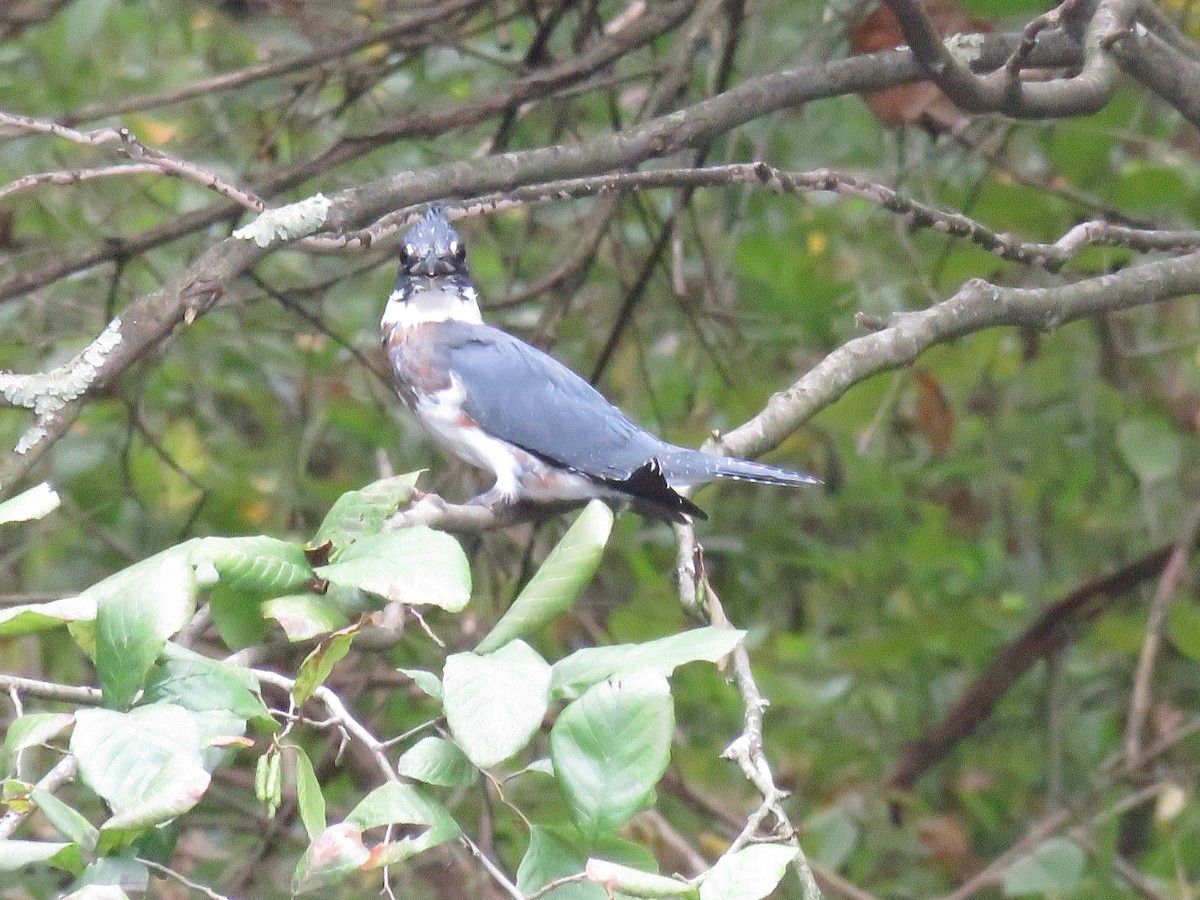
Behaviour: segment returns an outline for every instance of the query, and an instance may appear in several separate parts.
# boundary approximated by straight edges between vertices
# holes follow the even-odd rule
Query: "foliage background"
[[[1086,864],[1053,886],[1080,897],[1128,896],[1131,866],[1151,896],[1190,896],[1200,878],[1195,739],[1181,742],[1143,771],[1100,776],[1101,763],[1124,747],[1127,713],[1158,570],[1070,628],[1063,647],[1018,679],[976,730],[905,790],[886,781],[907,747],[948,714],[967,686],[1058,598],[1187,534],[1195,517],[1200,366],[1196,304],[1190,297],[1094,317],[1048,332],[996,327],[931,349],[912,366],[867,380],[804,424],[769,459],[820,473],[827,487],[804,493],[728,484],[700,493],[713,519],[699,530],[713,584],[747,641],[768,709],[766,750],[812,862],[881,897],[952,893],[1052,812],[1073,805]],[[381,127],[500,98],[519,77],[570,61],[622,11],[619,3],[472,4],[387,52],[376,46],[283,76],[106,116],[116,102],[306,52],[407,16],[431,16],[445,4],[70,1],[16,4],[0,22],[0,109],[91,128],[110,123],[240,185],[263,184],[313,158],[309,175],[267,195],[271,205],[481,153],[546,146],[631,123],[650,109],[677,109],[753,75],[842,56],[857,7],[779,2],[709,4],[582,83],[554,86],[470,119],[424,126],[343,163],[334,154]],[[541,345],[598,382],[614,403],[671,440],[694,446],[743,422],[830,351],[864,332],[856,314],[879,320],[946,299],[970,278],[1041,288],[1123,268],[1138,255],[1127,247],[1086,248],[1059,274],[1002,260],[967,241],[920,229],[869,202],[824,192],[790,196],[732,184],[689,192],[658,190],[506,208],[462,222],[488,319]],[[0,585],[6,605],[73,594],[117,570],[197,534],[310,537],[337,496],[388,473],[428,468],[422,487],[458,499],[474,493],[477,476],[433,453],[381,379],[376,322],[395,273],[388,247],[361,253],[276,252],[224,286],[214,309],[176,332],[95,396],[26,482],[50,480],[65,502],[51,517],[1,532]],[[980,115],[955,134],[884,128],[854,93],[779,111],[724,134],[708,149],[709,162],[762,159],[783,170],[838,169],[1030,240],[1054,242],[1081,220],[1104,219],[1168,230],[1198,227],[1196,132],[1140,84],[1125,80],[1099,113],[1028,123]],[[190,180],[149,175],[35,187],[0,199],[0,281],[93,250],[104,260],[0,301],[0,369],[42,372],[69,359],[135,299],[158,288],[249,215],[238,211],[144,251],[121,243],[206,208],[217,197]],[[658,809],[701,857],[716,858],[732,827],[714,809],[743,819],[758,801],[735,767],[716,757],[741,728],[741,699],[712,668],[690,667],[673,679],[678,733]],[[547,648],[648,640],[689,626],[672,579],[676,545],[669,529],[623,515],[585,601],[541,638]],[[281,896],[301,848],[251,804],[235,767],[180,853],[190,877],[243,896]],[[470,613],[429,623],[456,650],[482,636],[563,530],[555,521],[466,537],[476,586]],[[329,683],[383,734],[400,734],[429,713],[395,665],[435,666],[443,653],[414,626],[386,652],[355,651]],[[1200,620],[1191,575],[1181,577],[1154,670],[1151,738],[1172,733],[1197,707]],[[0,145],[0,181],[117,161],[111,149],[10,133]],[[0,644],[2,670],[67,683],[90,683],[89,665],[63,633]],[[332,764],[336,741],[312,734],[310,750],[332,807],[362,794],[362,768]],[[414,895],[452,895],[468,874],[429,863],[399,875]],[[962,6],[1011,32],[1048,8],[1042,3],[975,1]],[[667,831],[636,819],[633,832],[669,871],[683,868]],[[501,816],[492,839],[510,869],[521,854],[520,827]],[[24,410],[0,410],[0,446],[13,447],[30,422]],[[50,896],[54,874],[10,882],[5,897]],[[304,655],[274,641],[261,658],[286,669]],[[594,257],[577,255],[612,202]],[[542,52],[531,51],[540,21],[555,21]],[[469,796],[467,822],[492,813]],[[1146,803],[1119,804],[1149,783]]]

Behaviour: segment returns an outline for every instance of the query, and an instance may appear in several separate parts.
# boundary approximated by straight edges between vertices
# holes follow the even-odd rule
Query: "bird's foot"
[[[517,500],[516,495],[502,490],[497,485],[469,500],[468,505],[477,505],[496,510],[514,506]]]

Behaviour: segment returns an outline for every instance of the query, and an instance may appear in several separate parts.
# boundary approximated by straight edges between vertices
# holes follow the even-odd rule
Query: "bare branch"
[[[1125,732],[1125,752],[1130,762],[1138,757],[1141,749],[1142,735],[1151,705],[1151,681],[1170,606],[1185,570],[1187,560],[1194,548],[1200,528],[1200,509],[1193,512],[1192,520],[1184,534],[1173,547],[1160,577],[1151,603],[1144,641],[1135,675]]]
[[[1049,330],[1080,318],[1154,303],[1200,291],[1200,252],[1176,258],[1144,262],[1114,273],[1049,288],[1003,288],[979,279],[968,281],[952,298],[922,311],[895,313],[880,331],[850,341],[835,350],[789,388],[774,395],[760,414],[712,443],[712,449],[735,455],[754,456],[773,448],[808,419],[843,395],[850,387],[878,373],[908,365],[929,347],[984,329],[1004,325]]]
[[[452,0],[364,36],[338,42],[312,53],[248,67],[197,81],[171,90],[126,98],[112,102],[91,104],[61,117],[62,124],[70,126],[98,119],[172,104],[233,89],[261,80],[283,76],[337,60],[378,44],[401,49],[424,45],[430,41],[429,33],[452,17],[471,13],[483,5],[482,0]]]
[[[379,771],[387,781],[398,781],[399,777],[384,753],[385,745],[374,737],[349,711],[338,695],[324,684],[314,690],[312,696],[321,702],[346,732],[368,750]],[[290,693],[294,690],[295,680],[269,670],[261,669],[251,669],[252,674],[260,681],[271,684]]]
[[[517,523],[543,521],[584,505],[584,501],[574,502],[566,501],[551,503],[519,503],[502,507],[492,507],[479,504],[450,504],[435,494],[417,494],[409,507],[394,514],[385,524],[385,530],[393,530],[420,525],[455,533],[474,533],[506,527]]]
[[[0,691],[16,691],[22,694],[46,699],[83,705],[96,705],[102,703],[102,695],[99,689],[80,686],[67,685],[0,673]]]
[[[743,731],[721,755],[737,763],[746,778],[763,798],[759,807],[750,815],[741,831],[725,851],[725,856],[734,853],[759,836],[760,827],[770,817],[775,823],[773,837],[790,845],[796,849],[795,865],[803,897],[807,900],[820,900],[822,893],[791,821],[781,803],[788,794],[777,787],[763,745],[763,714],[768,704],[758,687],[750,664],[749,653],[740,641],[731,654],[735,680],[743,698]],[[687,555],[692,565],[681,568],[680,592],[685,608],[701,612],[714,627],[729,629],[734,627],[726,616],[723,607],[704,570],[702,548],[696,543],[690,526],[676,526],[680,556]]]
[[[1105,42],[1129,26],[1134,17],[1134,0],[1100,0],[1087,30],[1085,64],[1079,74],[1071,78],[1037,82],[1025,82],[1009,77],[1007,69],[987,78],[977,76],[941,39],[919,0],[884,0],[895,15],[914,53],[935,84],[962,110],[969,113],[999,112],[1015,118],[1038,118],[1088,114],[1099,110],[1107,104],[1115,88],[1116,65],[1104,52]],[[965,60],[976,56],[973,36],[969,42],[957,42]],[[1020,53],[1022,64],[1032,53],[1032,49],[1021,53],[1020,47],[1028,43],[1025,35],[1013,54]]]
[[[888,786],[902,791],[912,789],[921,776],[945,757],[952,747],[972,734],[991,714],[1000,698],[1037,662],[1065,646],[1084,624],[1111,607],[1112,603],[1161,573],[1171,554],[1172,547],[1161,548],[1110,574],[1088,582],[1048,606],[1043,613],[1020,634],[1001,649],[987,666],[961,694],[943,718],[929,727],[906,749],[885,780]]]
[[[136,861],[165,877],[176,881],[188,889],[202,894],[212,900],[231,900],[225,895],[217,892],[206,886],[190,880],[182,874],[160,863],[141,857],[135,857]]]
[[[1136,78],[1169,103],[1193,126],[1200,127],[1200,63],[1155,34],[1137,26],[1119,31],[1108,36],[1105,46],[1110,55],[1116,60],[1124,71]]]
[[[645,13],[577,56],[517,80],[496,93],[426,112],[414,111],[379,125],[374,132],[344,138],[319,156],[274,170],[253,188],[256,195],[270,197],[359,158],[384,145],[404,138],[431,137],[451,130],[470,127],[498,114],[515,100],[530,102],[556,94],[561,89],[574,87],[594,73],[604,71],[618,59],[675,27],[691,6],[686,0],[673,0]],[[236,220],[243,210],[240,204],[224,201],[182,215],[123,239],[108,239],[102,245],[77,254],[60,256],[35,269],[21,271],[0,280],[0,301],[16,297],[72,273],[84,270],[104,261],[126,257],[146,251],[219,222]],[[497,183],[485,189],[492,190],[505,186]],[[365,216],[362,221],[371,221],[379,216]]]
[[[833,95],[865,92],[922,79],[925,74],[910,51],[893,52],[858,56],[794,68],[748,79],[713,97],[611,135],[599,135],[578,144],[556,146],[452,163],[398,174],[338,193],[331,208],[328,223],[332,231],[346,231],[408,205],[450,198],[477,196],[491,190],[510,190],[523,184],[584,176],[628,168],[648,159],[664,157],[685,149],[701,147],[734,128],[775,111]],[[1018,39],[1012,36],[987,35],[980,38],[981,45],[1011,48]],[[1007,52],[995,64],[1002,65]]]
[[[1138,21],[1145,25],[1149,30],[1176,49],[1193,59],[1200,59],[1200,46],[1180,30],[1179,25],[1152,0],[1140,0],[1137,11]]]
[[[1007,84],[1006,89],[1011,93],[1020,91],[1019,81],[1021,71],[1026,65],[1029,57],[1036,46],[1040,35],[1048,30],[1062,27],[1065,21],[1082,14],[1090,16],[1094,0],[1064,0],[1056,8],[1031,20],[1023,30],[1021,42],[1003,66]]]
[[[1084,248],[1099,245],[1122,246],[1145,252],[1186,250],[1200,246],[1200,230],[1141,229],[1096,220],[1077,225],[1053,243],[1026,241],[997,231],[957,211],[941,209],[906,196],[890,187],[826,168],[805,172],[786,172],[759,162],[685,169],[660,169],[548,182],[477,197],[461,204],[464,214],[477,214],[524,204],[559,201],[568,197],[609,194],[618,191],[664,187],[714,187],[732,184],[756,184],[778,193],[828,192],[864,200],[903,217],[911,228],[925,228],[971,241],[1003,259],[1057,271]],[[370,244],[387,239],[413,217],[411,212],[400,218],[389,216],[364,231],[371,235]]]
[[[16,179],[0,189],[0,197],[45,184],[67,185],[79,182],[114,176],[149,174],[163,174],[162,167],[151,163],[137,163],[125,165],[114,165],[83,169],[54,171],[27,175]]]
[[[107,127],[84,132],[53,122],[0,110],[0,123],[21,132],[52,135],[78,144],[89,145],[104,145],[119,141],[122,154],[156,168],[164,174],[179,176],[211,188],[243,207],[258,212],[265,208],[265,202],[253,193],[239,188],[211,171],[161,150],[149,147],[137,139],[128,128]],[[6,188],[0,195],[11,191]]]

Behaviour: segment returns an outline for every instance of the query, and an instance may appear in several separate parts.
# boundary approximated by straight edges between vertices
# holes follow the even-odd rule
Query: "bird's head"
[[[399,256],[400,265],[395,288],[385,309],[382,324],[386,336],[398,328],[402,331],[418,325],[446,321],[482,323],[477,293],[467,268],[465,245],[441,208],[433,207],[410,228],[401,244]]]
[[[441,207],[432,207],[407,231],[400,248],[400,276],[437,278],[438,277],[467,274],[465,245],[457,232],[451,225]]]

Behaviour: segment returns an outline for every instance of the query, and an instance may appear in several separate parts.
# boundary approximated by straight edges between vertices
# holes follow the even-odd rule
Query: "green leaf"
[[[158,702],[171,703],[193,712],[223,711],[239,719],[270,718],[270,711],[259,696],[257,680],[249,670],[220,660],[211,659],[184,648],[173,645],[167,648],[167,657],[156,666],[145,689],[144,702]]]
[[[128,895],[121,887],[114,885],[86,885],[64,896],[61,900],[130,900]]]
[[[547,827],[534,824],[531,829],[528,847],[517,870],[517,884],[523,894],[531,894],[553,881],[583,872],[587,857],[585,852],[577,848]],[[558,887],[543,896],[548,900],[606,900],[606,892],[598,885],[587,882],[576,882]]]
[[[245,735],[248,720],[253,719],[262,730],[274,731],[277,726],[258,693],[257,681],[248,670],[222,661],[207,658],[174,644],[167,644],[164,657],[152,671],[141,702],[174,704],[189,711],[199,731],[203,766],[211,772],[234,752],[227,746],[231,739]]]
[[[1063,895],[1072,893],[1079,884],[1085,866],[1085,855],[1077,845],[1064,838],[1055,837],[1042,842],[1035,850],[1013,862],[1005,872],[1003,888],[1006,896],[1053,893]]]
[[[35,786],[31,792],[31,798],[46,818],[62,835],[81,848],[84,853],[90,854],[95,848],[99,839],[99,831],[84,816],[51,793],[39,787]]]
[[[152,776],[142,783],[142,792],[134,803],[130,794],[122,797],[124,808],[116,811],[101,827],[107,830],[137,830],[166,822],[189,810],[196,805],[208,788],[211,778],[206,770],[189,759],[172,756]]]
[[[300,816],[310,841],[314,841],[326,828],[326,806],[319,782],[307,753],[300,746],[292,746],[296,762],[297,800]]]
[[[549,757],[544,757],[533,761],[529,764],[513,774],[510,778],[516,777],[518,775],[529,773],[546,775],[552,777],[554,774],[552,762]]]
[[[97,709],[78,710],[69,749],[78,758],[81,780],[108,803],[114,814],[103,828],[133,828],[161,823],[193,807],[207,788],[210,777],[201,764],[200,732],[191,714],[174,704],[154,703],[126,712]]]
[[[550,827],[535,824],[531,827],[529,845],[517,870],[517,885],[524,894],[531,894],[553,881],[569,876],[583,873],[589,857],[595,855],[646,871],[653,871],[656,867],[655,859],[649,851],[639,845],[610,835],[584,840],[575,829],[568,827]],[[597,884],[586,881],[579,881],[560,886],[543,896],[549,900],[607,900],[609,894]]]
[[[461,829],[446,809],[413,786],[392,781],[376,789],[360,802],[346,819],[345,824],[363,830],[388,825],[409,825],[424,826],[419,834],[378,846],[371,851],[369,861],[363,863],[363,868],[375,868],[401,861],[427,849],[457,838],[461,833]]]
[[[0,524],[28,521],[42,518],[57,508],[61,502],[59,495],[46,483],[44,482],[0,503]]]
[[[1182,460],[1182,450],[1179,435],[1169,420],[1162,417],[1144,417],[1121,422],[1116,429],[1116,442],[1128,466],[1142,481],[1157,481],[1171,478],[1179,472]]]
[[[595,685],[563,710],[551,732],[551,757],[558,783],[571,808],[576,825],[584,836],[615,833],[634,814],[654,804],[654,788],[668,765],[674,725],[674,708],[666,678],[651,672],[643,672]]]
[[[316,573],[334,583],[351,586],[386,599],[412,605],[434,605],[452,612],[461,611],[469,601],[471,588],[469,563],[458,542],[447,534],[419,526],[362,538],[349,546],[335,563],[316,569]]]
[[[471,653],[454,654],[446,659],[443,675],[444,707],[448,723],[455,740],[476,767],[485,768],[503,761],[524,747],[540,725],[549,703],[550,668],[540,656],[522,641],[513,641],[487,657]]]
[[[698,889],[673,878],[647,872],[601,859],[592,858],[588,860],[585,870],[590,880],[610,891],[641,898],[686,897],[693,898],[698,896]]]
[[[209,610],[222,640],[232,649],[240,649],[256,645],[265,640],[267,631],[261,604],[255,597],[235,591],[221,584],[217,584],[210,593]]]
[[[1200,662],[1200,607],[1195,603],[1179,598],[1173,605],[1170,611],[1168,621],[1168,633],[1173,644],[1179,652],[1194,662]]]
[[[106,589],[98,595],[96,623],[96,668],[106,705],[117,708],[128,706],[142,686],[149,671],[169,637],[178,631],[193,614],[196,592],[196,582],[193,570],[183,553],[162,553],[126,571],[132,574],[120,579],[120,589]]]
[[[432,698],[440,701],[443,697],[443,689],[441,681],[434,673],[419,669],[401,668],[397,670],[412,680],[421,691]]]
[[[345,615],[337,605],[325,597],[312,594],[291,594],[264,601],[261,610],[263,616],[278,623],[290,641],[302,641],[346,627],[349,623]]]
[[[798,852],[795,847],[777,844],[756,844],[720,858],[704,877],[700,885],[700,900],[758,900],[769,895],[781,881],[788,865]]]
[[[65,49],[73,59],[86,55],[111,10],[114,0],[82,0],[73,4],[64,14]]]
[[[806,819],[804,823],[805,847],[809,847],[809,838],[815,838],[815,849],[810,851],[810,857],[828,868],[836,870],[849,858],[859,840],[859,829],[853,818],[843,809],[835,806],[824,810]]]
[[[376,827],[399,824],[444,825],[448,814],[442,806],[429,798],[414,786],[396,782],[390,782],[373,790],[354,808],[344,821],[364,831]],[[458,831],[456,824],[452,830]]]
[[[537,630],[570,608],[593,578],[610,535],[614,519],[611,509],[601,501],[593,500],[577,518],[503,616],[476,648],[477,653],[487,653],[516,638]]]
[[[19,717],[11,722],[5,734],[3,747],[5,760],[10,760],[19,752],[30,747],[42,745],[70,727],[74,721],[74,715],[63,713],[31,713]]]
[[[340,823],[328,827],[315,838],[301,858],[293,875],[292,888],[294,894],[308,893],[338,882],[365,864],[370,857],[370,852],[363,843],[361,830],[348,823]]]
[[[317,645],[306,657],[302,663],[292,691],[293,698],[297,706],[303,705],[320,685],[328,678],[337,662],[344,658],[349,651],[355,637],[363,626],[361,622],[332,634]]]
[[[428,736],[421,740],[401,756],[397,764],[397,770],[400,775],[429,784],[452,787],[463,787],[471,785],[477,779],[477,770],[463,752],[451,742],[435,736]]]
[[[703,660],[714,662],[729,654],[746,633],[742,631],[710,627],[703,627],[639,644],[625,644],[581,649],[554,664],[551,689],[555,697],[575,697],[593,685],[613,676],[647,670],[667,677],[680,665]]]
[[[334,502],[313,539],[313,545],[318,546],[326,541],[332,542],[339,551],[354,540],[379,533],[383,524],[400,506],[411,498],[420,473],[414,472],[379,480],[360,489],[345,493]]]
[[[125,856],[107,856],[96,860],[85,868],[73,886],[77,893],[70,895],[90,898],[94,900],[106,900],[123,895],[123,891],[127,891],[140,898],[145,894],[149,886],[149,870],[144,864],[135,859]],[[111,893],[114,888],[118,893]]]
[[[302,548],[298,544],[264,536],[247,536],[234,538],[208,537],[191,542],[189,546],[189,556],[195,566],[210,564],[216,569],[223,587],[256,599],[275,597],[301,589],[312,579],[313,573]]]
[[[1,840],[0,845],[0,872],[14,872],[33,864],[52,862],[61,854],[74,849],[74,844],[59,842],[49,842],[25,840]]]
[[[14,606],[0,610],[0,637],[18,636],[56,628],[75,621],[93,621],[96,616],[96,597],[84,595],[40,603]]]

